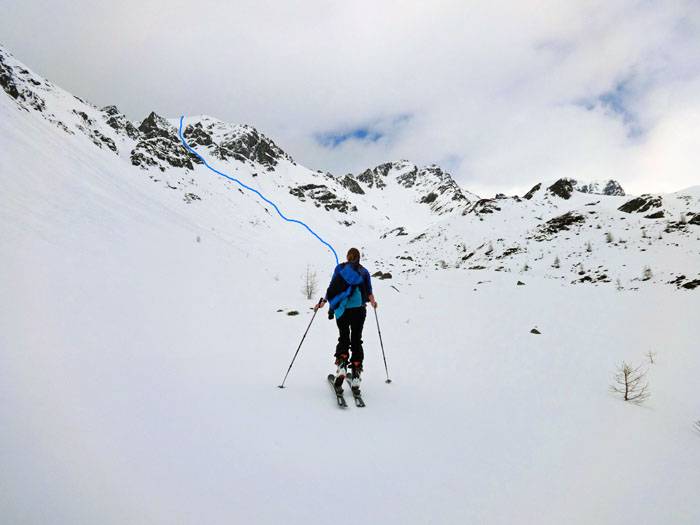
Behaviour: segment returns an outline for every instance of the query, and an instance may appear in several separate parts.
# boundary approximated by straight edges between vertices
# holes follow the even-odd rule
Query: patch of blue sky
[[[635,138],[644,134],[645,130],[641,125],[637,116],[631,108],[630,104],[631,99],[634,95],[630,86],[633,77],[629,77],[624,80],[615,84],[612,89],[603,92],[594,97],[578,99],[573,104],[593,112],[597,107],[602,109],[610,115],[621,120],[627,129],[627,135],[631,138]]]
[[[347,141],[353,139],[364,142],[376,142],[384,136],[384,134],[378,131],[365,127],[360,127],[340,132],[329,132],[316,134],[316,139],[320,145],[325,147],[334,148]]]
[[[319,145],[333,149],[348,141],[354,141],[367,144],[371,143],[375,143],[384,138],[390,138],[395,135],[400,127],[411,119],[411,114],[402,114],[390,119],[378,119],[371,123],[367,123],[355,126],[349,126],[330,131],[316,133],[314,136]]]

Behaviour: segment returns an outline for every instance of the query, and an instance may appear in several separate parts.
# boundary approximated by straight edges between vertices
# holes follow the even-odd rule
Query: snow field
[[[594,288],[566,288],[548,280],[529,280],[517,287],[511,274],[443,270],[412,282],[374,281],[392,385],[386,383],[373,314],[365,322],[365,408],[338,409],[325,378],[332,368],[336,329],[323,312],[317,314],[284,389],[277,389],[312,314],[298,290],[302,280],[286,262],[240,257],[215,235],[198,242],[175,228],[160,237],[145,227],[120,249],[77,252],[39,241],[30,252],[15,252],[2,305],[2,464],[5,476],[3,511],[9,521],[58,522],[319,522],[341,509],[339,523],[512,522],[614,522],[624,506],[630,521],[692,523],[699,517],[693,496],[700,481],[697,459],[700,438],[690,424],[700,410],[693,395],[698,379],[696,297],[666,288],[633,293]],[[626,404],[607,391],[616,364],[625,359],[641,364],[648,349],[658,353],[649,373],[652,396],[644,406]],[[535,324],[543,335],[528,333]]]

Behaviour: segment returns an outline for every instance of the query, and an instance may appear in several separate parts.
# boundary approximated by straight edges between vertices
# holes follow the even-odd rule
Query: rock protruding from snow
[[[28,111],[32,109],[42,113],[46,108],[46,101],[32,89],[42,85],[45,81],[33,74],[28,70],[21,66],[22,65],[0,46],[0,84],[7,95],[13,99],[21,108]]]
[[[643,213],[647,212],[653,208],[658,208],[662,207],[662,198],[659,196],[654,196],[647,194],[632,199],[618,208],[621,211],[627,213]]]
[[[542,183],[538,183],[529,190],[523,197],[523,199],[530,200],[534,197],[537,192],[541,189],[542,185]]]
[[[438,215],[443,215],[452,213],[456,211],[463,212],[469,207],[471,201],[466,192],[462,190],[449,174],[436,165],[432,165],[421,168],[405,160],[395,162],[384,163],[355,176],[349,174],[338,181],[353,193],[364,194],[379,190],[388,192],[390,188],[395,188],[400,195],[411,195],[413,202],[429,206],[431,213]]]
[[[176,129],[164,118],[153,112],[139,124],[140,137],[135,147],[131,152],[131,163],[144,169],[155,167],[163,171],[168,168],[185,168],[190,170],[194,169],[194,164],[202,164],[201,160],[187,149],[181,142]]]
[[[259,133],[255,128],[245,125],[241,125],[236,127],[235,131],[226,135],[220,143],[221,152],[225,155],[233,157],[240,155],[252,161],[265,166],[268,170],[272,170],[283,158],[293,163],[293,159],[281,149],[270,139]]]
[[[547,187],[544,195],[552,195],[566,200],[570,199],[574,191],[590,194],[612,196],[625,196],[626,194],[620,184],[616,180],[596,181],[589,183],[582,182],[572,178],[561,178],[556,181]],[[523,199],[530,200],[539,193],[544,183],[539,183],[524,195]]]
[[[350,174],[348,174],[338,180],[339,184],[340,184],[351,192],[356,194],[363,195],[365,194],[364,190],[361,187]]]
[[[251,162],[263,166],[268,171],[272,171],[283,159],[293,163],[293,159],[270,139],[249,125],[236,125],[228,124],[210,117],[203,116],[193,124],[188,124],[183,131],[183,137],[195,149],[197,146],[207,148],[210,154],[220,160],[226,161],[231,159],[243,162]]]
[[[584,193],[613,196],[625,196],[626,194],[621,185],[616,181],[611,179],[603,181],[596,181],[589,183],[581,183],[580,181],[576,181],[572,179],[574,187],[577,191]]]
[[[565,199],[569,199],[573,193],[574,189],[574,185],[572,179],[560,179],[547,188],[548,192],[561,198]]]
[[[289,193],[297,197],[304,203],[308,198],[318,207],[322,206],[328,211],[335,210],[341,213],[356,212],[358,208],[346,200],[340,198],[325,185],[319,184],[308,184],[295,187],[290,189]]]
[[[118,133],[126,136],[133,140],[137,140],[139,136],[139,130],[119,111],[117,107],[113,105],[105,106],[101,111],[104,116],[105,122]]]

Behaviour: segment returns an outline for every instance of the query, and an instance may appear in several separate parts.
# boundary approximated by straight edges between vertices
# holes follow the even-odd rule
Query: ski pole
[[[297,349],[291,362],[288,370],[281,385],[279,385],[279,388],[285,388],[284,384],[296,358],[302,345],[305,338],[316,315],[317,311],[315,311],[309,324],[305,332]],[[320,304],[323,299],[322,297],[317,304]]]
[[[381,331],[379,326],[378,319],[376,311],[376,308],[374,308],[375,318],[378,330],[379,337],[384,361],[387,378],[386,383],[390,383],[393,382],[389,378],[388,371],[385,354],[381,335]]]

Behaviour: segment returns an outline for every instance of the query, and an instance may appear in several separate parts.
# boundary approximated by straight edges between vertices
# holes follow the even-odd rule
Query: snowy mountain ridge
[[[345,238],[362,247],[372,262],[386,273],[409,274],[432,268],[455,268],[536,274],[574,284],[616,282],[619,287],[638,288],[640,279],[690,288],[700,279],[698,254],[700,226],[700,195],[697,187],[672,194],[629,197],[615,180],[586,183],[569,178],[537,184],[523,196],[483,198],[460,188],[449,174],[436,165],[420,167],[406,160],[385,163],[358,174],[335,175],[305,169],[271,140],[251,126],[227,123],[205,115],[183,118],[182,138],[213,166],[264,192],[289,214],[323,227],[332,244],[345,245]],[[198,157],[186,149],[179,137],[179,119],[166,119],[153,112],[141,121],[131,122],[114,105],[100,109],[41,78],[0,47],[0,84],[10,105],[27,119],[38,117],[58,131],[67,152],[75,149],[74,139],[113,155],[114,169],[134,177],[134,168],[168,191],[175,190],[181,197],[182,212],[191,215],[195,206],[222,209],[208,226],[235,240],[241,233],[232,231],[229,222],[241,198],[254,201],[258,198],[245,191],[232,200],[233,187],[229,181],[215,180]],[[278,220],[265,205],[250,201],[247,221],[238,215],[234,221],[275,228]]]

